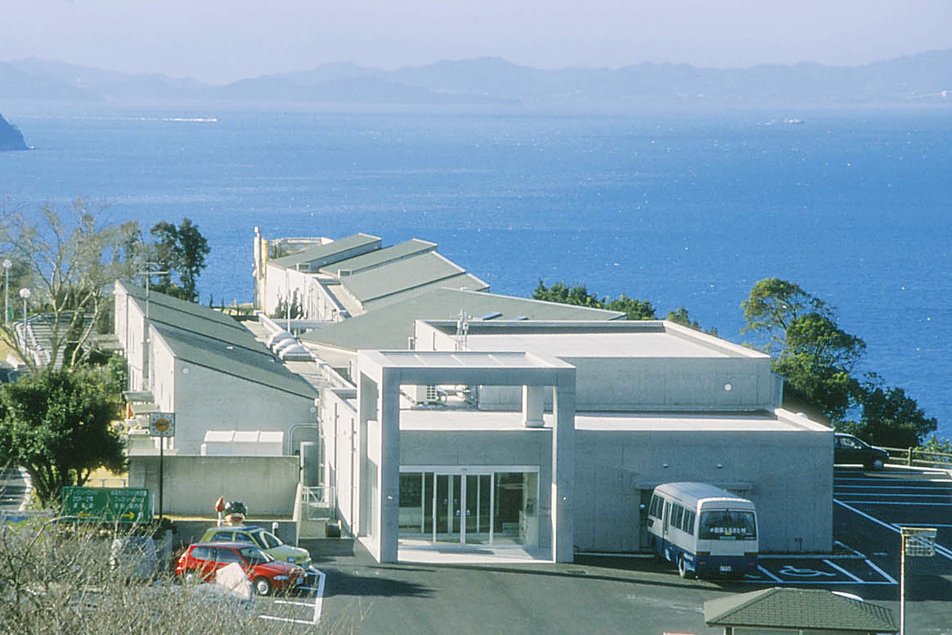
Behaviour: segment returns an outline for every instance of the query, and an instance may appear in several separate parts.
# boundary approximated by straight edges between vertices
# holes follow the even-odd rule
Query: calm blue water
[[[9,207],[35,208],[44,200],[62,204],[75,196],[109,204],[102,216],[113,221],[136,219],[147,229],[158,220],[194,219],[211,243],[209,266],[201,281],[202,299],[249,300],[253,226],[259,225],[266,236],[374,233],[391,243],[415,236],[438,242],[442,253],[488,281],[496,292],[528,296],[539,280],[581,282],[602,295],[626,294],[651,300],[661,315],[682,304],[704,327],[716,327],[722,336],[742,342],[740,304],[756,280],[772,275],[792,280],[838,307],[841,326],[868,342],[864,367],[903,387],[941,423],[944,436],[952,436],[952,394],[945,385],[952,372],[952,240],[952,117],[940,111],[835,113],[798,112],[804,125],[765,124],[790,113],[732,113],[706,116],[572,117],[514,115],[275,113],[189,111],[41,114],[18,103],[2,112],[20,126],[35,152],[0,154],[0,192]],[[216,122],[170,121],[182,117],[216,117]]]

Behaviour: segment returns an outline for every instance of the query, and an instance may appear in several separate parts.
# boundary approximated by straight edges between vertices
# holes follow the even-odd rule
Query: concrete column
[[[575,369],[559,369],[553,404],[555,422],[552,437],[552,546],[553,557],[556,562],[572,562],[574,558],[574,490],[575,468],[574,458],[575,438],[575,406],[576,402],[575,381]]]
[[[400,397],[399,379],[391,376],[396,374],[385,369],[380,387],[380,406],[379,411],[380,433],[380,464],[378,468],[380,483],[380,516],[378,526],[380,553],[379,562],[384,563],[396,563],[398,558],[399,520],[400,417],[399,403]]]
[[[526,427],[531,428],[542,428],[544,423],[543,419],[545,396],[545,386],[523,386],[522,411],[523,422]]]
[[[357,397],[358,405],[358,412],[356,426],[357,437],[355,463],[355,481],[352,485],[354,498],[356,498],[355,515],[351,520],[356,537],[366,536],[370,526],[370,520],[369,513],[372,506],[367,500],[370,484],[366,482],[365,476],[367,468],[368,452],[367,440],[368,434],[367,421],[377,418],[378,390],[378,385],[372,380],[360,372],[357,383],[358,391]]]

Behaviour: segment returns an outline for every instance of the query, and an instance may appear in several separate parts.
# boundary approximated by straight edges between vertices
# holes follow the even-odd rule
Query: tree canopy
[[[927,416],[901,388],[885,386],[876,375],[867,375],[865,380],[855,376],[856,367],[867,347],[862,339],[841,329],[837,323],[835,310],[826,302],[808,293],[795,283],[775,278],[758,281],[741,305],[747,322],[744,331],[760,338],[762,348],[774,355],[773,368],[785,381],[783,405],[789,409],[804,412],[839,428],[853,432],[871,443],[896,447],[908,447],[923,442],[928,433],[937,430],[937,421]]]
[[[30,474],[34,491],[43,506],[57,503],[63,486],[84,484],[93,470],[103,467],[120,472],[124,467],[123,444],[111,424],[119,413],[118,395],[122,387],[116,386],[105,369],[91,368],[51,369],[47,368],[0,388],[0,463],[21,466]]]
[[[604,309],[615,311],[624,312],[628,320],[647,320],[656,319],[655,310],[649,301],[635,299],[623,294],[615,298],[600,298],[587,290],[586,286],[582,284],[576,284],[571,287],[560,281],[548,287],[541,280],[532,295],[534,299],[586,307]]]
[[[39,359],[23,350],[22,343],[6,319],[0,328],[6,340],[31,369],[53,362],[69,366],[83,362],[92,351],[87,345],[101,316],[111,307],[111,297],[107,288],[115,279],[130,276],[135,270],[132,244],[138,233],[137,224],[101,225],[82,201],[75,201],[69,210],[61,211],[45,205],[38,214],[14,213],[0,221],[0,248],[11,263],[11,289],[22,287],[29,290],[28,308],[30,314],[42,313],[48,326],[48,358]],[[11,310],[20,298],[13,296]],[[19,313],[12,309],[10,318]]]
[[[210,251],[208,243],[195,224],[188,218],[184,218],[179,225],[163,221],[152,227],[151,233],[155,240],[152,256],[153,264],[166,273],[160,274],[155,290],[193,302],[198,302],[197,280],[201,272],[206,266],[206,258]],[[178,278],[176,283],[173,273]]]

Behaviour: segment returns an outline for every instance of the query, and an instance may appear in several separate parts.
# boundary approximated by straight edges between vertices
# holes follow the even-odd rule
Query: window
[[[216,542],[230,542],[235,540],[234,532],[219,531],[221,532],[217,532],[212,536],[211,541]]]
[[[685,510],[681,505],[675,504],[673,507],[672,517],[671,522],[671,526],[675,527],[680,529],[683,516]]]
[[[650,502],[649,509],[649,516],[660,519],[662,516],[663,503],[662,498],[656,495],[653,495]]]
[[[273,559],[256,547],[242,547],[240,553],[250,565],[262,564]]]
[[[701,527],[699,533],[699,539],[718,540],[756,540],[756,525],[754,512],[743,511],[717,510],[702,512],[700,518]]]
[[[694,534],[694,530],[696,514],[694,511],[688,511],[686,509],[682,523],[682,530],[689,534]]]
[[[269,532],[265,531],[261,531],[259,535],[259,539],[263,542],[266,549],[271,549],[279,547],[283,544],[278,538]]]
[[[195,559],[202,560],[211,560],[210,548],[206,547],[195,547],[191,553],[191,557]]]
[[[236,553],[230,549],[224,548],[217,548],[215,560],[222,563],[241,563],[240,559]]]

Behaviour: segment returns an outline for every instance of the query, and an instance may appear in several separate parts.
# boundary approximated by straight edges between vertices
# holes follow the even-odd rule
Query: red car
[[[214,581],[217,570],[231,563],[238,563],[251,582],[256,593],[266,595],[278,590],[290,590],[304,583],[307,576],[301,567],[277,560],[260,549],[245,542],[217,542],[213,543],[194,543],[179,557],[176,567],[176,575],[186,583],[202,580],[207,582]]]

